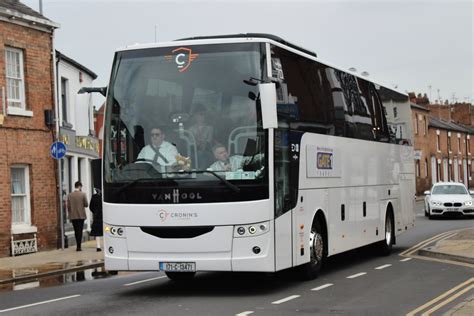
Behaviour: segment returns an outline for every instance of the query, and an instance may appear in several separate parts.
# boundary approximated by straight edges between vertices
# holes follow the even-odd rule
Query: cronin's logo
[[[176,49],[172,50],[172,55],[167,55],[166,54],[165,59],[170,61],[174,60],[177,66],[179,72],[184,72],[188,69],[191,64],[191,62],[199,56],[199,54],[193,54],[191,48],[181,47]]]
[[[167,211],[163,210],[159,210],[158,215],[158,216],[163,222],[168,218],[169,214]]]
[[[322,152],[318,152],[317,155],[317,168],[320,169],[332,169],[333,167],[332,165],[333,155],[332,153]]]

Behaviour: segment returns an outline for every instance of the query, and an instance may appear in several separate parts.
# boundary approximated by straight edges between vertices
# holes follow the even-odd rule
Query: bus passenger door
[[[287,128],[274,129],[274,168],[275,214],[275,269],[276,271],[288,268],[293,266],[292,241],[292,209],[290,181],[290,161],[288,141],[289,137]]]

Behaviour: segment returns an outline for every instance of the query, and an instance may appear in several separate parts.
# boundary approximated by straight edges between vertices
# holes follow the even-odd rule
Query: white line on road
[[[247,311],[234,315],[237,316],[246,316],[254,313],[254,311]]]
[[[412,258],[404,258],[406,259],[401,259],[400,262],[404,262],[412,260]]]
[[[148,282],[153,281],[159,279],[166,278],[166,276],[161,276],[153,278],[143,280],[130,283],[126,284],[123,285],[125,286],[130,286],[134,285]]]
[[[368,273],[364,272],[360,272],[362,273],[358,273],[347,277],[345,278],[351,279],[359,277],[364,275]]]
[[[327,283],[329,284],[325,284],[321,286],[311,289],[311,291],[318,291],[329,287],[333,285],[332,283]]]
[[[387,264],[374,268],[377,270],[379,270],[392,266],[391,264]]]
[[[79,297],[81,295],[71,295],[73,296],[69,296],[55,299],[44,301],[26,305],[20,306],[2,310],[0,310],[0,313],[2,313],[16,310],[24,308],[45,304],[54,302],[68,299],[73,298]]]
[[[279,300],[277,301],[272,302],[271,304],[280,304],[297,298],[301,296],[299,295],[293,295]]]

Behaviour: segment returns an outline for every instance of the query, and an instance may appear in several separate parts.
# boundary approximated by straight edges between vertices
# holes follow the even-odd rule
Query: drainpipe
[[[59,126],[59,118],[58,85],[58,81],[57,68],[59,60],[57,59],[55,47],[54,42],[54,29],[51,36],[52,43],[53,71],[54,75],[53,86],[54,96],[55,120],[55,133],[56,131],[55,141],[59,140],[60,127]],[[58,198],[59,202],[58,205],[58,209],[60,216],[60,231],[61,249],[64,250],[64,223],[62,193],[62,182],[61,164],[62,160],[58,158],[57,162],[58,182]]]

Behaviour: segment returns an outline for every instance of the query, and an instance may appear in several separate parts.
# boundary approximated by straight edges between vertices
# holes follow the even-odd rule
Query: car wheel
[[[196,273],[197,272],[165,272],[166,276],[170,279],[174,281],[184,281],[193,279]]]
[[[388,256],[391,253],[394,242],[394,223],[393,216],[391,212],[387,212],[385,222],[385,239],[380,242],[379,243],[379,250],[380,254],[384,256]]]
[[[317,276],[320,271],[324,261],[327,254],[327,250],[325,248],[326,242],[324,233],[320,223],[316,221],[311,229],[309,241],[310,245],[310,261],[299,268],[299,273],[302,279],[307,280],[311,280],[317,277]]]

